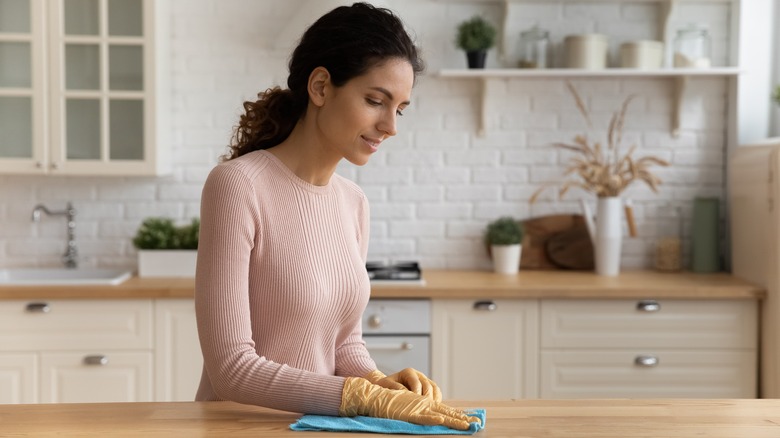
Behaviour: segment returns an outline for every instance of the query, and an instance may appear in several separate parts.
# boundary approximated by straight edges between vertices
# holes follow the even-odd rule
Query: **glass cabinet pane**
[[[0,0],[0,33],[29,33],[31,28],[30,25],[31,21],[30,16],[30,0]]]
[[[142,0],[108,0],[108,34],[112,36],[142,36],[143,17]]]
[[[66,89],[71,90],[95,90],[100,89],[100,63],[99,46],[90,44],[66,44],[65,49],[66,79]]]
[[[32,158],[32,99],[28,97],[0,97],[0,157],[27,158]]]
[[[66,147],[67,151],[66,155],[67,159],[100,159],[100,139],[101,135],[100,122],[100,101],[96,99],[66,99]]]
[[[109,45],[109,88],[112,90],[143,90],[143,46],[117,45]]]
[[[143,101],[139,100],[129,100],[111,99],[110,104],[110,150],[109,155],[110,159],[143,160],[144,156],[143,146],[144,138]]]
[[[31,53],[31,47],[29,43],[23,42],[0,42],[0,87],[16,87],[27,88],[31,87],[32,80]]]
[[[66,35],[98,35],[100,30],[99,23],[99,4],[98,0],[64,0],[64,23]]]

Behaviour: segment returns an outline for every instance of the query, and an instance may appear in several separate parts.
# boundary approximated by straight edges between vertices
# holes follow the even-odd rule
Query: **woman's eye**
[[[377,101],[372,99],[368,99],[367,97],[366,102],[373,106],[379,106],[383,103],[381,101]]]
[[[397,110],[396,113],[399,116],[403,116],[403,112],[401,110]]]

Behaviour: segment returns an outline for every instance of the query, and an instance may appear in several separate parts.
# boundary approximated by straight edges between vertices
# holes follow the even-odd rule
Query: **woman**
[[[257,102],[246,102],[228,156],[209,174],[202,193],[200,236],[196,280],[196,308],[204,368],[196,400],[228,400],[297,412],[345,416],[364,415],[465,429],[476,419],[440,403],[441,395],[436,384],[412,368],[388,377],[378,371],[362,340],[361,317],[369,298],[370,286],[365,267],[368,246],[369,214],[367,199],[358,186],[334,173],[341,159],[363,166],[386,138],[396,135],[396,119],[409,104],[414,79],[424,69],[416,48],[397,17],[389,11],[358,2],[350,7],[339,7],[320,18],[304,34],[289,63],[288,89],[273,88],[259,94]]]

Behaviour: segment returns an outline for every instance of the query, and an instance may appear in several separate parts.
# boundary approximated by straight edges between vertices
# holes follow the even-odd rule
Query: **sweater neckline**
[[[304,180],[299,177],[290,169],[277,157],[272,153],[264,149],[258,151],[268,158],[274,165],[284,173],[291,182],[303,189],[316,194],[326,194],[330,192],[332,187],[335,174],[331,177],[327,184],[321,186],[313,184]]]

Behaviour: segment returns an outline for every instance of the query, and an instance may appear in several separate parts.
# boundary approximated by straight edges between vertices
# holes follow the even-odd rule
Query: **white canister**
[[[583,34],[581,35],[572,35],[566,36],[564,40],[565,56],[565,65],[569,68],[592,69],[606,69],[607,63],[608,39],[606,35],[600,34]]]
[[[620,47],[620,66],[623,68],[650,69],[657,69],[661,67],[663,62],[663,54],[664,46],[662,42],[650,40],[640,40],[623,43]]]

